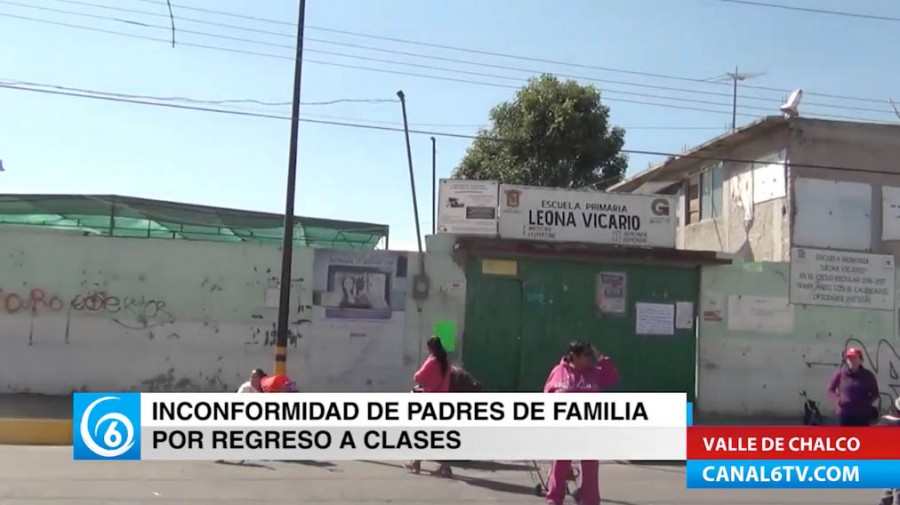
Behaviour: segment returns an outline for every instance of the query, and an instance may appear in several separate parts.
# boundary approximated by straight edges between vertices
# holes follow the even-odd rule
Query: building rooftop
[[[789,119],[779,116],[767,116],[759,119],[739,128],[716,137],[700,145],[674,156],[635,175],[609,188],[609,192],[642,192],[653,193],[682,180],[706,161],[718,161],[730,151],[740,145],[781,128],[790,127],[801,127],[805,124],[823,124],[900,129],[900,125],[889,123],[877,123],[846,121],[801,117]]]
[[[113,195],[70,195],[0,194],[0,226],[9,226],[82,231],[87,234],[115,237],[180,239],[187,240],[226,242],[246,242],[279,245],[283,237],[283,214],[278,214],[223,208]],[[378,243],[389,236],[389,226],[377,224],[305,217],[294,217],[294,243],[299,246],[353,249],[374,249]]]

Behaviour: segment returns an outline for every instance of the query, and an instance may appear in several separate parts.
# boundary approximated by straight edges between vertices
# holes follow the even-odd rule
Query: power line
[[[469,65],[528,73],[534,75],[545,71],[518,67],[436,56],[432,55],[336,41],[311,37],[305,37],[306,41],[366,50]],[[553,73],[560,77],[569,78],[601,83],[608,83],[639,87],[731,98],[731,93],[700,90],[669,86],[663,86],[634,82],[597,78],[571,74]],[[292,34],[271,31],[180,16],[178,20],[201,24],[270,35],[293,39]],[[167,18],[167,14],[140,10],[94,4],[77,0],[51,0],[58,2],[86,6],[115,11]],[[856,110],[855,108],[840,105],[807,103],[809,105]],[[741,96],[746,100],[772,101],[777,99],[771,97]],[[0,2],[25,7],[41,9],[49,9],[4,1]],[[291,46],[276,44],[271,44],[255,40],[251,42],[287,48]],[[52,9],[53,11],[77,15],[87,14]],[[207,35],[211,35],[205,32],[186,32]],[[344,56],[348,55],[341,53],[323,53]],[[876,112],[884,112],[883,110],[861,109]],[[153,26],[142,23],[141,26]],[[158,28],[166,28],[161,26],[154,26]],[[116,18],[103,18],[111,20]]]
[[[400,43],[489,56],[578,68],[595,70],[698,83],[710,85],[728,85],[728,83],[719,83],[697,78],[631,70],[611,67],[607,67],[531,57],[462,47],[418,41],[413,40],[324,27],[306,25],[306,29]],[[221,10],[184,6],[178,6],[180,10],[199,12],[234,18],[293,27],[292,23],[275,19],[244,15]],[[884,104],[886,100],[806,91],[804,95],[845,100]],[[789,89],[752,85],[745,85],[744,88],[776,92],[784,94],[794,91]],[[140,2],[157,5],[164,5],[164,0],[134,0]]]
[[[328,61],[305,59],[304,62],[336,67],[399,75],[484,86],[518,90],[520,86],[507,85],[496,83],[449,77],[422,74],[379,68],[345,64]],[[4,13],[0,13],[0,17],[5,17],[108,34],[157,42],[169,43],[169,40],[130,33],[98,28],[75,24]],[[616,98],[605,97],[604,101],[627,103],[641,105],[731,115],[728,111],[654,102]],[[211,45],[186,42],[179,42],[179,46],[192,47],[248,55],[267,57],[292,61],[294,58],[283,55],[223,47]],[[761,116],[739,113],[740,116],[754,118]],[[658,97],[664,99],[669,97]]]
[[[241,102],[260,103],[267,103],[248,99],[234,100],[209,100],[179,97],[162,97],[147,95],[139,95],[88,89],[7,79],[0,79],[0,87],[11,89],[17,89],[40,92],[42,90],[33,88],[46,88],[75,93],[72,95],[68,94],[64,96],[75,96],[90,95],[100,98],[107,97],[133,100],[159,102],[180,102],[209,105],[224,105]],[[627,130],[711,130],[720,131],[724,130],[725,126],[691,126],[637,125],[621,127]],[[354,117],[313,114],[304,114],[309,118],[320,118],[328,120],[336,120],[353,121],[402,127],[400,123],[396,122]],[[409,123],[417,127],[457,128],[489,128],[484,124],[422,123]],[[237,107],[230,107],[238,112],[247,112],[250,116],[276,119],[288,119],[287,116],[274,115],[267,111]],[[313,104],[326,104],[330,102],[309,102]],[[217,112],[229,112],[225,109],[216,109]]]
[[[329,61],[306,59],[309,63],[353,69],[470,84],[518,90],[520,86],[503,85],[503,84],[442,76],[428,75],[387,69],[345,64]],[[170,42],[163,39],[130,33],[92,27],[88,26],[4,13],[0,13],[0,17],[6,17],[115,35],[158,42]],[[433,66],[383,60],[323,51],[317,52],[360,59],[385,62],[394,64],[421,67],[439,71],[480,75],[492,78],[511,79],[523,84],[527,80],[504,76],[451,69]],[[720,114],[730,114],[730,112],[699,107],[611,97],[605,96],[604,101],[628,103],[641,105]],[[610,93],[690,103],[697,103],[716,106],[727,106],[727,104],[693,99],[607,89],[604,93]],[[192,47],[289,60],[294,58],[283,55],[185,42],[180,42],[181,46]],[[818,116],[832,119],[861,120],[857,117],[828,114],[818,114]],[[769,112],[766,108],[743,105],[741,109],[750,109]],[[743,117],[757,118],[761,115],[737,113]],[[169,29],[158,25],[142,25],[142,26]],[[91,17],[100,17],[81,13],[73,14]],[[221,36],[228,39],[249,40],[232,37]],[[101,17],[107,20],[122,21],[117,19]],[[868,119],[873,122],[888,122]],[[0,3],[12,3],[1,0]],[[214,33],[209,36],[219,36]],[[317,50],[307,50],[312,53]]]
[[[536,74],[544,71],[428,55],[423,54],[307,37],[306,40],[320,43],[443,61]],[[521,82],[526,81],[521,78],[426,65],[316,49],[306,49],[310,52],[348,58],[472,75]],[[578,75],[557,73],[558,76],[600,83],[609,83],[687,93],[726,97],[730,98],[732,94],[675,87],[589,77]],[[34,9],[118,22],[150,28],[169,30],[169,26],[155,25],[111,17],[24,4],[1,0],[0,3]],[[604,92],[609,93],[718,106],[729,106],[723,103],[680,97],[675,97],[605,88]],[[181,29],[183,33],[289,49],[293,46],[245,38],[193,30]],[[118,11],[168,18],[167,14],[93,4],[76,0],[52,0],[54,1]],[[834,104],[807,102],[807,106],[841,109],[857,112],[869,112],[881,114],[893,114],[887,108],[875,109]],[[187,21],[292,38],[292,35],[231,25],[184,17],[179,19]],[[741,99],[771,102],[777,99],[755,96],[743,96]],[[742,105],[742,108],[769,112],[769,108]],[[855,117],[819,114],[836,119],[859,119]],[[705,84],[712,84],[707,80],[696,80]]]
[[[270,102],[252,99],[203,100],[184,97],[163,97],[105,92],[100,92],[106,95],[126,98],[149,99],[161,101],[168,101],[217,105],[249,103],[267,106],[282,106],[291,105],[291,102]],[[311,102],[300,102],[303,106],[332,105],[342,103],[367,103],[371,104],[398,103],[398,99],[359,99],[343,98],[334,100]],[[93,90],[55,85],[0,78],[0,82],[4,80],[6,84],[11,84],[51,88],[66,91],[73,91],[89,93],[97,93]]]
[[[432,70],[514,81],[518,83],[525,83],[527,79],[494,74],[442,67],[431,65],[412,63],[330,51],[311,49],[306,49],[307,52],[389,64]],[[140,23],[130,20],[124,20],[112,17],[23,4],[4,0],[0,0],[0,4],[14,5],[21,7],[104,20],[138,25],[144,27],[165,30],[171,30],[169,26]],[[603,92],[623,95],[668,100],[705,105],[720,106],[728,106],[728,104],[712,101],[635,92],[612,89],[605,89]],[[234,41],[287,49],[291,50],[292,46],[246,38],[192,30],[182,28],[178,32],[183,33]],[[759,107],[744,106],[745,109],[753,109],[767,112],[771,109]]]
[[[857,13],[824,9],[775,4],[745,0],[718,0],[722,2],[770,8],[776,8],[786,10],[846,17],[872,20],[900,22],[900,18],[895,17]]]
[[[61,91],[19,87],[0,84],[0,88],[74,97],[86,98],[107,101],[206,112],[251,117],[288,120],[290,117],[268,114],[243,112],[190,105],[154,102],[116,97],[83,94]],[[674,158],[695,159],[705,161],[737,163],[742,164],[769,163],[771,160],[745,159],[739,158],[706,156],[692,153],[678,153],[633,149],[620,149],[621,153]],[[448,132],[414,129],[408,130],[412,134],[471,140],[480,139],[489,141],[513,143],[524,143],[513,139],[494,138]],[[305,118],[300,118],[301,122],[326,125],[348,127],[380,131],[404,132],[404,128],[396,127],[378,126],[344,122],[317,120]],[[794,167],[848,171],[859,173],[884,174],[895,174],[889,171],[850,167],[802,163],[789,163]],[[526,142],[530,144],[539,144],[532,142]]]

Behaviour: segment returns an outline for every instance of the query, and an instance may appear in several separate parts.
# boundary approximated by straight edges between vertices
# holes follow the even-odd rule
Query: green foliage
[[[491,127],[480,131],[453,175],[457,179],[496,180],[505,183],[551,187],[603,189],[622,180],[627,167],[627,156],[621,153],[625,132],[622,128],[609,126],[609,108],[601,103],[599,91],[592,86],[584,86],[573,80],[562,82],[552,75],[544,75],[530,80],[528,84],[518,91],[513,101],[500,103],[490,111]]]

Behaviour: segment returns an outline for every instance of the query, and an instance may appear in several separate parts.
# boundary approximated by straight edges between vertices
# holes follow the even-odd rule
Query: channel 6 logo
[[[139,460],[141,452],[140,435],[140,393],[73,393],[73,455],[75,460]]]

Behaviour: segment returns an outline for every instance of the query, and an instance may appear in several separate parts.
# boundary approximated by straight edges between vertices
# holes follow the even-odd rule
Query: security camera
[[[803,95],[802,89],[796,89],[791,94],[786,102],[780,108],[781,111],[786,119],[794,118],[799,116],[799,112],[798,108]]]

